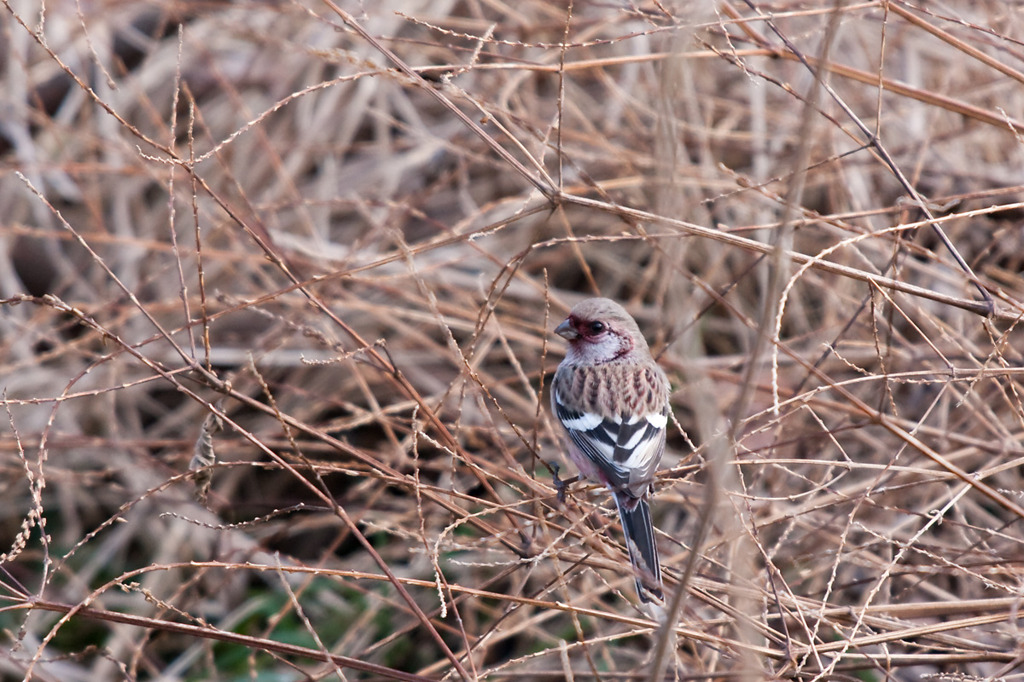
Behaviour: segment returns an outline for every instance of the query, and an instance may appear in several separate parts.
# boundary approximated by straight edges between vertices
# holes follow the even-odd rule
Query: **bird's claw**
[[[562,481],[559,475],[560,471],[560,465],[551,461],[550,466],[552,473],[553,484],[556,489],[556,498],[560,505],[565,503],[565,493],[566,483]]]
[[[553,484],[556,489],[556,498],[559,503],[564,505],[566,500],[566,492],[570,485],[580,479],[579,476],[569,479],[564,480],[559,477],[560,469],[560,465],[553,462],[551,464],[553,480]]]

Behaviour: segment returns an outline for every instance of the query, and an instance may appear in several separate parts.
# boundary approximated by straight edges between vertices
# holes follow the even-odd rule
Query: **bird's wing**
[[[636,497],[641,496],[649,487],[664,450],[667,413],[656,412],[640,415],[602,417],[598,414],[569,408],[556,396],[554,401],[556,415],[566,429],[572,444],[594,464],[615,491],[627,492]]]

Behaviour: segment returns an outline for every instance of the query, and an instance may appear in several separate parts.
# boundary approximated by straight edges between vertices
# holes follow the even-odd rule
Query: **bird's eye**
[[[602,333],[606,327],[604,323],[599,321],[596,321],[589,324],[589,330],[592,334],[596,335]]]

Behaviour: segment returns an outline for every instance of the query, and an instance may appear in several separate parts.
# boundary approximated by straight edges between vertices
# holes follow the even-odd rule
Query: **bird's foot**
[[[581,475],[568,479],[562,479],[559,477],[560,467],[557,463],[553,462],[550,465],[552,469],[553,483],[557,492],[556,496],[559,503],[564,505],[566,500],[566,491],[571,484],[581,479]]]

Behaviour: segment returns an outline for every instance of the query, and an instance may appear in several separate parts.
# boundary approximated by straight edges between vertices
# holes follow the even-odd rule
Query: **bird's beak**
[[[579,338],[579,334],[572,325],[569,319],[566,319],[555,328],[554,332],[568,341],[572,341]]]

